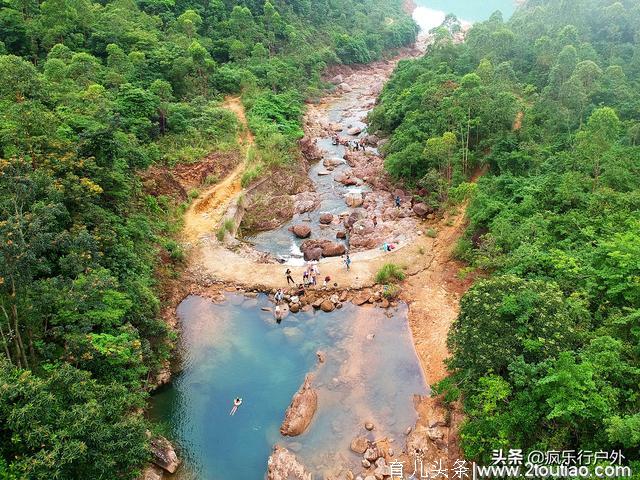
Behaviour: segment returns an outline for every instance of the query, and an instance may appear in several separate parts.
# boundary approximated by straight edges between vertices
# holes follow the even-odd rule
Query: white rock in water
[[[348,206],[352,208],[356,208],[364,204],[364,199],[362,193],[358,192],[350,192],[346,194],[345,198],[345,202]]]

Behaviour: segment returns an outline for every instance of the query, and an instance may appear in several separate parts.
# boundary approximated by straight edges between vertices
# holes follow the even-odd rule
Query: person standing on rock
[[[399,195],[397,195],[395,199],[395,204],[398,209],[402,208],[401,207],[401,199]]]
[[[346,266],[347,271],[350,271],[351,260],[349,255],[348,253],[344,259],[344,262]]]
[[[291,274],[292,273],[290,269],[288,267],[285,273],[287,281],[287,285],[291,284],[292,282],[295,287],[296,283],[292,277]]]

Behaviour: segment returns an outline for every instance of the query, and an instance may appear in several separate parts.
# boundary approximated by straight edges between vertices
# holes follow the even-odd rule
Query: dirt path
[[[192,244],[196,242],[201,238],[213,233],[232,200],[242,192],[241,180],[246,164],[249,150],[254,144],[254,138],[248,126],[243,105],[238,97],[227,97],[222,106],[234,112],[240,124],[238,139],[244,161],[239,164],[231,173],[220,182],[202,192],[199,196],[190,206],[185,214],[183,235],[186,241]]]

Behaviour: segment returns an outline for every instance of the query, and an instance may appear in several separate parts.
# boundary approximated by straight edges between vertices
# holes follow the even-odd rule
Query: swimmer
[[[238,408],[242,403],[242,398],[238,397],[236,398],[235,398],[233,403],[233,407],[231,410],[229,415],[232,416],[235,414]]]

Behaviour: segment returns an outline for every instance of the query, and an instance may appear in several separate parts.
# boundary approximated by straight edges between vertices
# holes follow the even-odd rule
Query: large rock
[[[328,225],[332,223],[334,218],[333,214],[329,213],[322,213],[319,220],[321,224],[326,225]]]
[[[295,213],[299,214],[309,212],[315,210],[319,206],[320,202],[318,196],[316,192],[310,192],[306,191],[295,195],[293,198],[294,202],[294,207]]]
[[[353,228],[359,218],[359,214],[356,212],[354,212],[350,214],[345,218],[343,223],[344,223],[345,228],[349,230]]]
[[[362,132],[362,128],[357,126],[349,129],[348,129],[347,133],[350,135],[354,136],[358,135]]]
[[[332,84],[337,85],[342,84],[344,81],[343,77],[340,73],[339,75],[334,76],[330,81]]]
[[[335,309],[335,307],[334,303],[329,300],[324,300],[320,305],[320,309],[325,312],[329,313]]]
[[[309,248],[302,248],[304,260],[307,261],[315,260],[319,260],[321,259],[323,254],[323,250],[322,247],[316,246]]]
[[[317,260],[322,256],[327,257],[331,257],[343,255],[346,251],[346,247],[343,243],[335,242],[328,240],[306,240],[301,246],[301,250],[303,253],[305,260]]]
[[[334,178],[336,181],[346,186],[353,186],[358,184],[358,178],[353,176],[351,172],[347,171],[348,172],[342,172],[336,175]]]
[[[379,139],[379,137],[375,135],[371,134],[373,135],[367,135],[366,139],[365,137],[365,142],[369,145],[374,147],[378,145]]]
[[[164,476],[163,470],[155,465],[151,465],[143,471],[142,476],[137,480],[163,480]]]
[[[328,158],[323,159],[323,166],[327,168],[332,167],[336,167],[345,163],[343,159],[332,157]]]
[[[334,257],[344,255],[346,251],[346,247],[343,243],[333,242],[328,241],[323,247],[322,250],[322,255],[325,257]]]
[[[280,429],[281,434],[285,436],[297,436],[305,432],[312,420],[317,408],[317,392],[311,387],[312,375],[308,374],[299,390],[293,396],[292,401],[285,414],[285,418]]]
[[[354,208],[360,207],[364,203],[364,199],[362,193],[360,192],[350,192],[346,194],[345,198],[345,202],[349,207]]]
[[[352,87],[348,84],[343,82],[338,85],[338,88],[343,92],[347,93],[352,91]]]
[[[364,305],[364,304],[369,302],[370,296],[368,292],[360,292],[353,298],[352,303],[358,306]]]
[[[432,208],[428,206],[424,203],[418,203],[413,206],[413,212],[417,215],[422,217],[427,215],[433,212],[433,208]]]
[[[350,449],[354,452],[361,455],[364,454],[369,447],[369,440],[363,437],[355,437],[351,442]]]
[[[276,445],[271,456],[269,458],[267,464],[267,480],[312,480],[312,474],[308,472],[305,467],[301,464],[293,453],[283,447]]]
[[[365,459],[372,463],[382,456],[382,455],[377,446],[373,445],[374,446],[371,446],[365,451],[364,456]]]
[[[167,439],[161,436],[151,438],[150,447],[153,463],[171,474],[175,473],[180,464],[180,462],[173,446]]]
[[[299,238],[308,238],[311,234],[311,228],[309,225],[303,224],[298,224],[291,227],[291,231]]]

